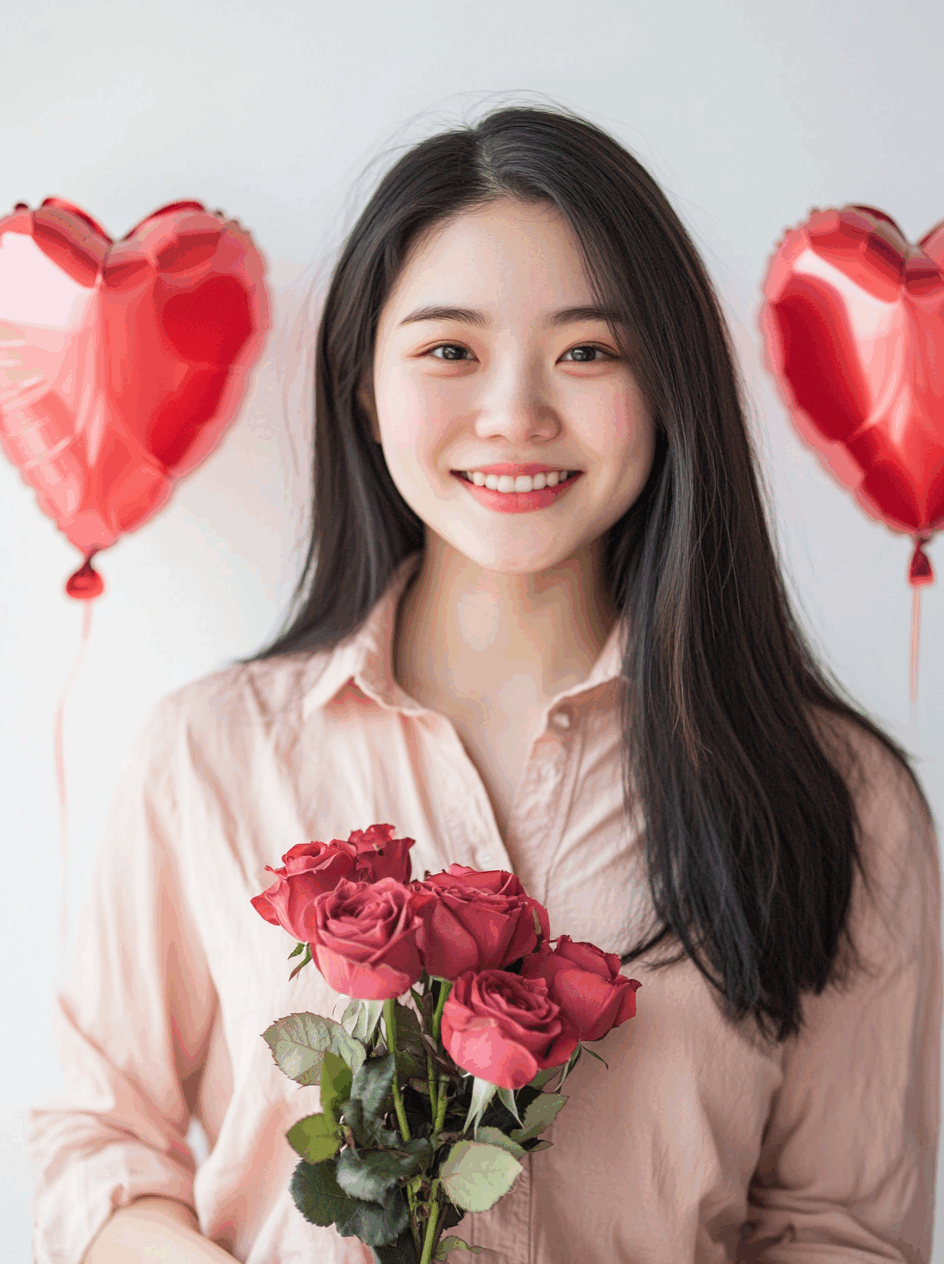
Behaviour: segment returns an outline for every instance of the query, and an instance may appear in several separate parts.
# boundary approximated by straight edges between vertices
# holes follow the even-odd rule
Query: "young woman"
[[[664,195],[636,160],[603,131],[564,111],[510,107],[416,145],[384,177],[344,245],[327,296],[317,341],[312,545],[287,629],[264,652],[174,692],[155,709],[137,741],[114,807],[68,988],[56,1000],[69,1097],[33,1113],[37,1264],[149,1260],[348,1264],[372,1259],[360,1242],[305,1223],[287,1192],[295,1158],[284,1132],[318,1101],[279,1072],[259,1034],[276,1018],[301,1008],[338,1016],[346,1003],[311,970],[289,984],[285,954],[249,903],[290,845],[388,821],[414,840],[414,873],[458,863],[513,871],[549,911],[552,929],[616,952],[641,984],[635,1020],[614,1030],[568,1080],[569,1103],[507,1197],[455,1231],[501,1264],[648,1264],[931,1259],[941,1031],[941,878],[932,814],[905,752],[826,678],[791,611],[770,533],[729,335],[704,265]],[[210,1154],[197,1170],[185,1137],[192,1117],[206,1130]]]

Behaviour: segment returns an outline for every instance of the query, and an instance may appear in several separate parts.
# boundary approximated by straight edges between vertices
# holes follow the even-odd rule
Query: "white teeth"
[[[489,474],[485,475],[480,471],[467,471],[465,473],[466,478],[477,486],[481,486],[504,493],[516,492],[521,493],[556,486],[567,479],[573,473],[569,471],[551,471],[533,476],[523,475],[518,476]]]

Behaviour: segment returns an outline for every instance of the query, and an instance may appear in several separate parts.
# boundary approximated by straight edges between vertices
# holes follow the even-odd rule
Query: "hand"
[[[231,1264],[233,1257],[220,1246],[200,1234],[196,1215],[192,1208],[178,1201],[164,1197],[144,1196],[114,1212],[93,1242],[82,1264],[143,1264],[159,1255],[174,1260],[176,1264]]]

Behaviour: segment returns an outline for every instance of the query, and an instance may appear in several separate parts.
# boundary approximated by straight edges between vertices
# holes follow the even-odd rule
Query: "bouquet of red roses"
[[[298,942],[290,957],[305,953],[290,979],[313,959],[332,989],[352,998],[340,1022],[302,1012],[277,1020],[263,1034],[281,1071],[301,1085],[320,1084],[322,1111],[299,1120],[285,1135],[301,1159],[292,1177],[290,1194],[305,1219],[370,1244],[379,1264],[430,1264],[457,1249],[480,1250],[453,1236],[441,1237],[468,1212],[484,1212],[511,1189],[525,1155],[552,1144],[538,1138],[568,1099],[545,1088],[558,1073],[560,1090],[586,1045],[635,1015],[636,980],[619,975],[620,958],[562,934],[550,943],[548,914],[511,873],[454,865],[411,882],[410,838],[393,838],[394,825],[377,823],[342,840],[296,844],[283,857],[274,883],[250,902],[264,919],[287,930]]]

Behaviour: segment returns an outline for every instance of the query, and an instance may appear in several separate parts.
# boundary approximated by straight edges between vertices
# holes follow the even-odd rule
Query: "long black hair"
[[[652,964],[662,969],[690,956],[713,988],[725,1018],[736,1024],[751,1015],[766,1039],[782,1041],[802,1029],[801,993],[845,983],[847,963],[860,959],[849,928],[855,866],[870,887],[859,844],[856,807],[839,758],[828,758],[816,715],[851,721],[877,739],[907,771],[929,816],[931,811],[906,752],[853,703],[808,646],[785,589],[746,419],[745,391],[719,300],[696,247],[651,174],[608,133],[565,109],[513,105],[425,139],[401,156],[381,180],[343,244],[326,295],[316,341],[312,521],[308,555],[281,633],[243,665],[278,655],[326,649],[358,630],[405,556],[424,547],[424,525],[397,491],[356,392],[370,376],[379,315],[416,237],[450,217],[505,196],[556,207],[576,233],[595,298],[626,321],[610,330],[630,362],[655,419],[657,438],[652,472],[638,501],[607,531],[605,581],[628,628],[622,663],[623,790],[627,813],[641,806],[654,923],[623,959],[625,965],[666,940],[682,944],[679,953]]]

